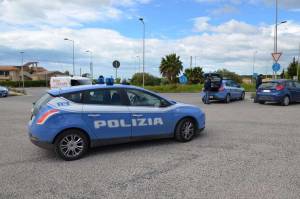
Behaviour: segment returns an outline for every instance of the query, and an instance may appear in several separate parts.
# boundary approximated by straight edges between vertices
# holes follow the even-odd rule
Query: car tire
[[[55,148],[55,152],[63,159],[67,161],[70,161],[79,159],[85,155],[88,150],[89,144],[87,136],[81,131],[76,129],[70,129],[59,135],[56,139],[54,143]]]
[[[290,100],[289,96],[285,96],[282,101],[281,104],[283,106],[288,106],[290,104]]]
[[[229,94],[227,94],[224,101],[226,104],[230,103],[231,99]]]
[[[187,142],[192,140],[196,133],[196,125],[194,120],[190,118],[185,118],[180,121],[176,127],[175,132],[175,139],[180,142]]]
[[[240,99],[240,100],[244,100],[245,98],[245,92],[242,92]]]
[[[265,104],[265,101],[258,101],[260,105],[261,104]]]

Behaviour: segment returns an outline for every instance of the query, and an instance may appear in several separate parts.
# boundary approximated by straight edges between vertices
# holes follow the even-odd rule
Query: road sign
[[[279,63],[274,63],[272,67],[273,71],[276,73],[279,71],[281,67]]]
[[[182,84],[187,84],[188,80],[188,78],[184,75],[183,75],[179,77],[179,83]]]
[[[113,67],[117,69],[120,67],[120,62],[117,60],[116,59],[113,63]]]
[[[282,54],[283,53],[272,53],[272,56],[275,62],[277,63],[279,60]]]

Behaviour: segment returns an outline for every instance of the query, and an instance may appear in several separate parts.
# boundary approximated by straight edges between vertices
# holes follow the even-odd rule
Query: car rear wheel
[[[193,139],[194,136],[196,132],[196,125],[194,121],[195,120],[189,119],[191,118],[188,118],[181,120],[178,124],[175,131],[175,139],[178,141],[183,142],[187,142]]]
[[[240,99],[240,100],[244,100],[245,98],[245,92],[242,92]]]
[[[259,101],[259,104],[265,104],[265,101]]]
[[[229,94],[227,94],[225,98],[225,103],[230,103],[231,99]]]
[[[69,161],[76,160],[84,156],[88,149],[88,140],[84,133],[83,134],[80,130],[72,129],[73,130],[68,130],[63,133],[59,135],[54,144],[55,146],[55,152],[63,159]]]
[[[284,106],[288,106],[290,103],[290,98],[287,96],[285,96],[282,101],[281,104]]]

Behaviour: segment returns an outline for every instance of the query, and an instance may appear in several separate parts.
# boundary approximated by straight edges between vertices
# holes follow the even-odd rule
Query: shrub
[[[145,73],[144,75],[145,81],[145,85],[151,86],[160,85],[161,79],[152,75],[148,73]],[[136,73],[132,76],[131,80],[131,84],[136,85],[142,85],[143,79],[143,73]]]
[[[25,82],[24,80],[24,86],[27,87],[46,87],[46,82],[44,80],[30,81],[26,80]],[[0,85],[8,87],[22,87],[22,81],[0,81]],[[47,86],[49,86],[49,80],[47,83]]]

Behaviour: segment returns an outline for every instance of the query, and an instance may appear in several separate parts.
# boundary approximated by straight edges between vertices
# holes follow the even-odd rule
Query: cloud
[[[229,14],[234,14],[239,12],[239,11],[236,7],[229,5],[224,5],[224,6],[211,11],[212,15],[219,16],[221,16]]]
[[[39,26],[43,25],[58,26],[79,26],[85,23],[97,21],[118,20],[127,15],[122,12],[122,7],[130,7],[139,4],[149,3],[149,0],[75,0],[70,1],[60,0],[43,1],[29,0],[20,0],[16,1],[8,0],[2,0],[0,3],[0,21],[3,23],[15,25],[23,25]]]
[[[104,74],[102,75],[109,76],[114,74],[111,64],[113,60],[117,59],[121,61],[121,67],[119,71],[122,77],[129,77],[138,70],[138,61],[136,57],[138,55],[142,58],[141,51],[142,41],[138,39],[127,37],[114,30],[94,28],[83,28],[79,29],[50,27],[37,30],[10,30],[3,32],[0,36],[1,43],[0,54],[0,64],[6,64],[8,63],[19,64],[19,50],[25,50],[25,61],[36,60],[41,61],[41,65],[47,66],[51,70],[71,70],[72,64],[72,49],[71,44],[63,40],[64,36],[75,40],[75,46],[76,68],[78,72],[80,66],[84,71],[88,72],[89,56],[84,52],[88,49],[93,50],[95,71],[97,75]],[[273,50],[273,26],[266,25],[254,26],[241,21],[231,20],[219,25],[211,25],[208,17],[202,17],[195,21],[195,25],[201,33],[173,40],[167,39],[146,39],[146,71],[159,76],[159,64],[162,57],[170,53],[176,53],[180,55],[185,67],[189,67],[189,62],[190,56],[197,56],[197,63],[204,67],[204,71],[213,71],[219,68],[226,68],[242,74],[252,74],[252,69],[253,51],[258,50],[256,68],[257,72],[264,73],[268,70],[270,74],[272,62],[271,53]],[[293,57],[298,55],[298,45],[294,42],[300,40],[300,24],[291,21],[279,27],[278,44],[279,50],[283,52],[283,56],[280,62],[285,68]]]

